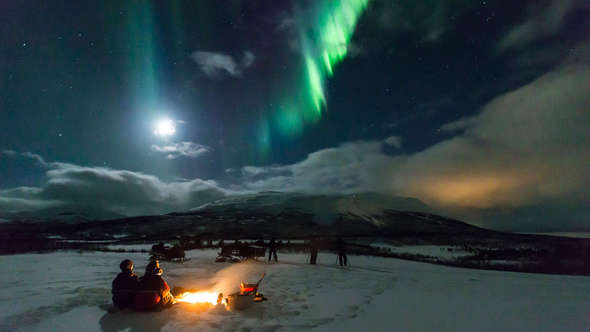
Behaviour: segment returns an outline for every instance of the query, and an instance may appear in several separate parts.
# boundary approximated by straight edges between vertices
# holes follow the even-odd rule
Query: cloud
[[[402,147],[402,138],[399,136],[391,136],[387,138],[386,138],[384,142],[389,146],[399,149]]]
[[[558,70],[546,74],[529,84],[497,98],[488,104],[477,116],[446,125],[443,129],[464,130],[459,136],[436,145],[412,157],[405,166],[405,182],[412,183],[406,188],[409,192],[443,204],[459,205],[475,207],[510,206],[538,203],[548,200],[561,199],[579,199],[586,188],[580,184],[590,181],[590,173],[582,167],[590,162],[590,134],[585,127],[590,121],[590,98],[587,93],[587,83],[590,78],[590,69],[587,64],[565,65]]]
[[[191,56],[193,60],[197,63],[202,71],[208,76],[212,78],[218,78],[224,73],[230,76],[238,78],[241,77],[244,70],[252,66],[255,60],[255,57],[253,53],[249,51],[245,51],[240,62],[236,61],[232,56],[221,53],[210,52],[206,51],[194,51]]]
[[[375,22],[378,28],[393,31],[398,31],[400,34],[409,31],[416,32],[420,35],[423,42],[437,42],[447,31],[451,29],[454,23],[454,18],[460,15],[474,6],[479,5],[472,1],[464,0],[457,1],[429,0],[417,2],[406,2],[383,0],[378,0],[372,2],[368,9],[368,13],[371,22]]]
[[[242,60],[242,68],[249,68],[254,63],[255,59],[255,57],[253,53],[249,51],[245,51]]]
[[[207,75],[211,77],[218,77],[220,73],[224,71],[231,76],[237,77],[241,76],[241,72],[238,68],[238,66],[232,57],[230,56],[218,53],[199,51],[192,53],[192,58],[198,63],[202,71]]]
[[[548,6],[542,7],[537,4],[528,7],[528,16],[525,21],[517,25],[509,31],[499,42],[497,46],[498,51],[503,52],[510,49],[523,47],[541,38],[552,36],[559,32],[563,24],[568,13],[579,6],[584,4],[584,1],[572,0],[557,0],[551,1]]]
[[[15,157],[17,153],[15,151],[11,150],[3,150],[2,153],[3,154],[9,157]]]
[[[58,201],[37,197],[42,192],[42,188],[30,187],[18,187],[5,190],[0,190],[0,211],[10,213],[25,211],[37,210],[62,204]]]
[[[444,125],[440,128],[456,135],[415,154],[390,156],[383,153],[381,142],[353,142],[312,153],[302,161],[291,165],[243,168],[243,187],[252,190],[273,190],[315,192],[351,192],[374,191],[418,198],[439,209],[461,213],[470,209],[493,215],[490,211],[503,211],[526,208],[531,219],[531,211],[543,211],[543,206],[557,206],[554,211],[568,210],[570,215],[588,220],[590,216],[579,211],[589,211],[590,199],[587,188],[590,180],[590,132],[587,127],[590,122],[590,95],[587,90],[590,79],[590,54],[587,50],[524,86],[495,98],[475,116]],[[524,217],[520,215],[518,220],[508,218],[504,214],[502,222],[513,221],[516,228]],[[534,215],[539,224],[555,222],[543,219],[543,214]],[[472,213],[473,220],[486,220],[483,214]],[[566,219],[558,221],[564,226],[571,221]]]
[[[30,152],[25,152],[19,153],[13,150],[3,150],[1,153],[9,157],[10,158],[24,157],[25,158],[31,159],[37,162],[38,165],[44,167],[49,167],[51,163],[47,163],[40,155]]]
[[[218,186],[215,181],[196,179],[191,180],[166,182],[153,175],[136,172],[99,167],[87,167],[64,163],[48,163],[50,169],[46,172],[47,182],[43,187],[21,187],[0,191],[0,209],[11,212],[20,211],[29,211],[59,205],[91,206],[119,213],[125,215],[140,215],[164,213],[174,211],[183,211],[224,197],[232,192]]]
[[[166,154],[166,159],[175,159],[179,157],[197,158],[207,153],[212,150],[210,147],[187,141],[188,142],[173,143],[169,145],[152,145],[151,148],[154,151]]]
[[[242,168],[242,184],[245,189],[255,191],[273,190],[282,191],[292,191],[314,193],[321,193],[379,191],[389,191],[383,180],[391,174],[391,168],[399,159],[381,153],[382,142],[352,142],[343,144],[337,147],[325,149],[311,153],[306,159],[293,165],[261,167],[255,167],[251,166]]]
[[[34,153],[28,152],[22,152],[21,155],[22,156],[26,158],[32,159],[36,161],[40,166],[47,167],[49,166],[49,162],[48,164],[40,155]]]

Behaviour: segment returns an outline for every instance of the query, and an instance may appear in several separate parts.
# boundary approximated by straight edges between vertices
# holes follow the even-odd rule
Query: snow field
[[[170,285],[229,293],[237,291],[240,281],[255,282],[263,272],[267,274],[259,290],[269,299],[244,311],[230,312],[222,308],[203,305],[180,304],[163,312],[139,313],[128,311],[111,312],[110,283],[118,272],[118,263],[125,258],[133,259],[140,276],[147,263],[148,253],[123,253],[101,252],[94,253],[62,252],[5,256],[0,257],[4,270],[0,278],[0,331],[279,331],[524,331],[590,331],[590,277],[542,275],[460,269],[380,257],[350,256],[351,267],[336,267],[336,255],[320,253],[318,266],[308,266],[306,254],[279,253],[279,263],[251,262],[236,264],[214,262],[216,250],[193,250],[186,253],[192,259],[184,264],[162,262],[164,276]]]
[[[393,245],[382,243],[374,243],[370,246],[389,252],[399,254],[421,255],[439,259],[442,260],[452,261],[458,258],[469,256],[473,254],[464,251],[461,247],[455,246],[418,245],[394,246]]]

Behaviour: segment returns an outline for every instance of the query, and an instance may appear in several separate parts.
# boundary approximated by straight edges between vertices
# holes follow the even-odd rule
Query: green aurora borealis
[[[348,46],[354,31],[358,18],[367,6],[368,0],[342,0],[338,1],[326,1],[320,4],[322,6],[317,17],[318,29],[312,29],[311,38],[303,30],[301,38],[303,54],[304,55],[307,75],[307,83],[312,104],[316,112],[321,112],[322,106],[325,106],[326,100],[324,89],[325,79],[334,73],[333,68],[346,57],[348,50]]]
[[[306,126],[317,123],[327,109],[326,83],[339,63],[345,59],[349,52],[349,46],[359,18],[368,6],[369,0],[322,0],[310,2],[305,6],[296,6],[291,14],[295,23],[294,30],[297,48],[295,57],[299,57],[294,74],[281,84],[280,91],[269,92],[269,109],[260,109],[257,139],[259,157],[264,158],[270,147],[273,134],[296,138]],[[159,41],[155,32],[154,11],[154,3],[148,1],[141,4],[131,3],[126,6],[129,14],[126,24],[129,42],[132,46],[128,55],[128,67],[130,71],[132,93],[135,97],[134,105],[148,114],[150,118],[157,116],[157,108],[161,106],[160,96],[162,92],[160,85],[162,78],[159,72]],[[173,22],[180,22],[176,27],[183,24],[184,18],[177,2],[173,2],[164,6],[175,16],[171,18]],[[176,48],[185,42],[185,36],[176,29],[172,29]]]
[[[279,103],[276,116],[278,128],[283,135],[294,135],[301,132],[303,125],[316,123],[321,117],[327,106],[325,88],[327,79],[334,74],[334,69],[347,55],[349,51],[349,45],[359,18],[367,7],[369,0],[328,0],[314,2],[310,9],[296,11],[296,17],[298,37],[298,44],[302,59],[298,81],[296,89]]]

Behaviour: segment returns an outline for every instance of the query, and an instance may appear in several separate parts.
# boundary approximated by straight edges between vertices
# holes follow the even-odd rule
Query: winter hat
[[[152,260],[146,267],[146,274],[154,274],[161,275],[163,272],[161,268],[159,266],[159,261],[157,260]]]
[[[120,267],[121,271],[125,272],[126,271],[132,271],[134,266],[132,261],[128,259],[124,259],[120,264]]]

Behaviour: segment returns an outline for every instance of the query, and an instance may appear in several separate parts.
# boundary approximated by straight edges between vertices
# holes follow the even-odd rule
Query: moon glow
[[[162,119],[157,122],[155,126],[154,134],[158,136],[165,137],[172,136],[175,132],[174,122],[172,120],[168,119]]]

